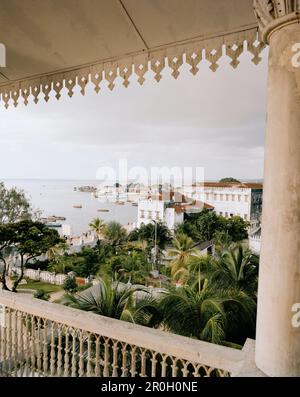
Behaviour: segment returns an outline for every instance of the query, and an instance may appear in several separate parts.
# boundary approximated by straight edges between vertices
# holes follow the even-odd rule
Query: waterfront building
[[[190,185],[190,187],[185,187],[184,193],[188,196],[194,198],[194,199],[203,201],[212,206],[217,214],[227,218],[235,216],[239,216],[248,221],[261,218],[262,206],[263,185],[258,183],[231,183],[209,182]]]

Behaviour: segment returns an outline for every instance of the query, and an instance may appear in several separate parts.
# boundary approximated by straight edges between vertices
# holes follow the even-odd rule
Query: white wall
[[[137,227],[140,227],[142,223],[146,225],[154,221],[159,221],[165,223],[170,230],[174,230],[175,224],[183,222],[184,217],[182,212],[182,214],[177,214],[174,208],[170,208],[166,207],[166,203],[162,201],[157,200],[148,200],[140,200],[138,204],[138,216]]]
[[[245,219],[250,220],[251,202],[251,188],[220,187],[205,187],[204,190],[200,189],[196,191],[192,198],[202,201],[211,205],[214,207],[216,213],[225,217],[235,216],[239,216]]]
[[[137,227],[140,227],[142,223],[146,225],[154,221],[159,221],[164,222],[165,212],[164,203],[163,201],[155,200],[140,200],[138,203],[138,214]]]
[[[249,248],[254,252],[258,254],[260,254],[261,246],[261,238],[256,236],[249,236]]]

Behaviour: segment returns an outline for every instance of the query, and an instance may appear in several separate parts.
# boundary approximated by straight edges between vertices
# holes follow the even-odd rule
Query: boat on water
[[[56,220],[65,221],[66,219],[66,217],[60,216],[56,216],[54,217]]]
[[[51,223],[47,223],[46,226],[52,228],[58,228],[62,227],[62,224],[61,224],[54,222],[49,222]]]
[[[73,205],[73,208],[77,209],[81,209],[82,207],[81,203],[80,205]]]
[[[66,219],[66,218],[62,216],[58,216],[52,215],[53,216],[44,217],[40,218],[40,221],[46,224],[49,224],[56,223],[56,221],[65,221]]]
[[[101,212],[108,212],[111,210],[107,209],[99,209],[96,211]]]

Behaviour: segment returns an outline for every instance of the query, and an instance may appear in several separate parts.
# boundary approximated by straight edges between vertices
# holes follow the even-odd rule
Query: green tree
[[[24,192],[14,187],[10,189],[6,189],[4,183],[0,182],[0,224],[12,223],[23,220],[29,220],[32,216],[32,209],[30,204],[26,197]]]
[[[228,219],[218,215],[213,211],[205,209],[198,214],[191,214],[176,230],[176,234],[185,233],[195,241],[210,241],[216,238],[220,238],[220,233],[222,233],[223,240],[227,233],[227,239],[230,239],[235,242],[241,241],[249,236],[248,235],[247,228],[249,227],[249,223],[240,217],[236,216]]]
[[[83,262],[77,262],[77,266],[74,266],[74,270],[77,275],[81,277],[88,277],[92,275],[96,275],[99,269],[100,265],[100,258],[98,250],[94,249],[90,247],[83,247],[81,251],[77,256],[78,257],[83,258]]]
[[[15,232],[15,228],[14,224],[0,224],[0,256],[1,270],[0,281],[4,290],[9,290],[8,286],[7,285],[6,280],[8,265],[7,260],[9,253],[10,253],[16,237]]]
[[[222,250],[226,249],[231,245],[233,241],[231,236],[229,235],[228,231],[222,230],[217,230],[214,234],[213,238],[213,242],[215,245],[217,249]]]
[[[148,244],[147,248],[150,252],[154,248],[155,242],[155,232],[156,234],[156,239],[157,245],[160,251],[164,250],[167,244],[172,240],[170,231],[166,225],[161,222],[157,222],[155,223],[143,224],[138,228],[134,229],[128,236],[129,241],[144,241]]]
[[[93,312],[97,314],[117,319],[150,326],[157,324],[160,319],[159,311],[156,307],[153,299],[149,293],[145,288],[126,285],[118,283],[113,283],[107,280],[99,279],[99,283],[87,290],[75,295],[68,295],[64,298],[63,303],[68,306],[87,311]],[[136,296],[137,292],[139,296]]]
[[[63,289],[68,292],[72,293],[76,292],[78,287],[76,281],[74,277],[68,276],[67,276],[63,284]]]
[[[221,226],[221,221],[219,216],[215,212],[205,209],[200,213],[191,215],[188,221],[192,222],[195,226],[195,235],[191,237],[196,241],[209,241],[213,239],[214,234]]]
[[[210,281],[219,288],[234,288],[243,290],[252,297],[256,296],[258,279],[258,275],[259,257],[247,248],[244,248],[240,243],[224,251],[217,253],[216,259],[210,269]]]
[[[42,300],[48,301],[50,299],[50,295],[45,292],[45,290],[41,289],[39,289],[35,291],[34,296],[36,298]]]
[[[232,290],[222,291],[211,288],[207,280],[204,280],[201,290],[197,288],[186,285],[178,288],[172,287],[164,294],[159,303],[159,306],[162,312],[163,322],[165,329],[185,336],[192,337],[217,344],[226,344],[226,340],[229,321],[234,319],[234,313],[238,312],[240,320],[247,322],[255,320],[256,305],[254,301],[241,291],[237,290]]]
[[[191,238],[184,234],[180,234],[172,240],[173,248],[168,250],[168,257],[172,258],[171,267],[171,274],[173,278],[177,280],[181,278],[183,271],[187,271],[187,268],[191,258],[197,256],[199,253],[195,247],[195,243]]]
[[[13,283],[12,291],[16,292],[18,286],[24,276],[24,270],[26,266],[32,259],[36,258],[45,253],[52,247],[62,242],[62,240],[56,230],[48,228],[45,224],[39,222],[35,222],[28,220],[30,221],[22,221],[12,225],[14,235],[12,243],[13,247],[20,257],[20,267],[21,271],[20,274]]]
[[[110,221],[112,222],[107,223],[104,229],[104,235],[106,242],[110,244],[115,249],[116,249],[126,242],[127,237],[127,233],[123,226],[119,223],[115,221]]]
[[[218,182],[223,183],[241,183],[240,181],[232,177],[225,177],[227,178],[223,178]]]
[[[251,224],[247,221],[238,216],[233,216],[235,217],[227,218],[219,217],[219,224],[220,222],[219,230],[224,231],[233,242],[238,242],[248,238],[248,230],[247,230],[250,225]],[[215,238],[216,232],[215,231],[213,238],[214,236]]]
[[[92,230],[96,233],[98,240],[102,237],[105,229],[105,225],[104,221],[99,218],[95,218],[89,225]]]

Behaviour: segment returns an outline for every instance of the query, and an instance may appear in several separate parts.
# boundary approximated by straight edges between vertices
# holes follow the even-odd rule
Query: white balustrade
[[[244,351],[213,344],[153,329],[79,310],[0,290],[0,351],[0,376],[56,376],[91,377],[110,376],[137,377],[153,376],[172,377],[228,376],[237,372],[245,358]]]

